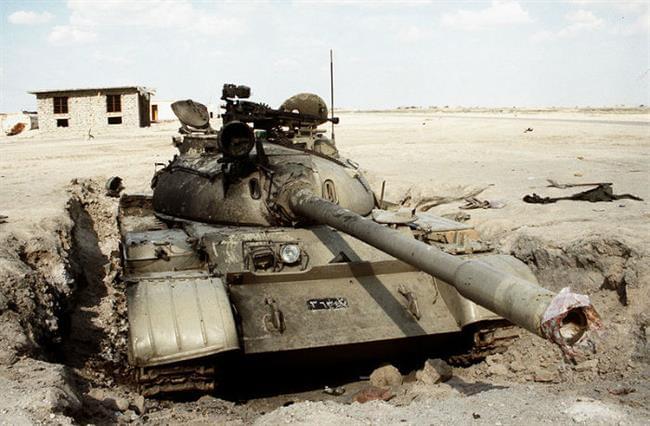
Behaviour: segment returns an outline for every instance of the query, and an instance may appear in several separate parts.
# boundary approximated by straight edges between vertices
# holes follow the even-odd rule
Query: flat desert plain
[[[646,424],[650,415],[650,340],[650,111],[638,110],[455,111],[423,110],[340,113],[341,124],[336,127],[336,143],[342,155],[359,163],[377,193],[385,181],[386,200],[444,215],[469,214],[467,221],[502,252],[515,255],[529,265],[542,285],[556,291],[566,286],[590,296],[605,326],[594,334],[586,356],[576,366],[563,361],[560,351],[549,343],[523,332],[507,351],[470,366],[455,366],[452,380],[430,386],[414,381],[406,370],[404,384],[392,390],[395,396],[388,402],[350,403],[350,393],[365,382],[343,384],[349,391],[338,397],[321,392],[324,382],[305,392],[284,392],[238,401],[206,396],[197,399],[141,401],[121,376],[125,368],[123,288],[113,282],[111,274],[90,273],[83,264],[98,264],[116,249],[115,216],[116,200],[103,196],[103,184],[110,176],[121,176],[127,193],[147,192],[156,163],[166,163],[176,153],[171,141],[178,123],[160,123],[149,128],[86,136],[29,132],[13,137],[0,137],[0,214],[8,217],[0,226],[0,413],[5,423],[94,423],[115,422],[210,423],[425,424],[572,424]],[[645,201],[623,199],[610,202],[562,201],[552,204],[526,204],[521,199],[526,194],[555,197],[570,195],[590,187],[550,188],[548,179],[564,184],[611,182],[615,194],[633,194]],[[468,196],[492,202],[497,208],[462,210]],[[90,254],[80,248],[94,244],[95,251]]]

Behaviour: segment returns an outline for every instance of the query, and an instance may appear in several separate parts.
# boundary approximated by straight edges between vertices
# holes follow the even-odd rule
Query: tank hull
[[[353,237],[326,226],[311,226],[302,228],[211,225],[186,220],[162,221],[153,213],[151,197],[122,197],[120,216],[126,279],[131,336],[130,343],[131,362],[138,367],[150,367],[181,362],[233,351],[247,355],[316,349],[394,341],[440,335],[459,334],[474,325],[501,321],[500,317],[460,295],[455,288]],[[252,254],[274,250],[289,243],[300,247],[304,261],[263,269],[250,262]],[[484,252],[471,255],[527,279],[535,279],[524,264],[511,257]],[[475,238],[475,232],[465,225],[439,218],[434,232]],[[415,236],[410,226],[400,226],[403,233]]]

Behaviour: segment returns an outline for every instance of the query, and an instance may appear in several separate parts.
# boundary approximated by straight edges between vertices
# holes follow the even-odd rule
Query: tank
[[[231,360],[273,354],[280,357],[301,354],[303,361],[321,352],[332,358],[346,359],[351,353],[403,351],[409,345],[440,350],[438,337],[470,342],[464,357],[479,358],[501,350],[518,332],[513,324],[558,344],[569,358],[575,353],[572,347],[589,329],[598,326],[598,318],[587,297],[565,290],[556,294],[539,286],[528,266],[513,257],[500,254],[469,225],[390,204],[372,191],[357,162],[342,157],[321,126],[339,121],[329,115],[325,102],[318,95],[303,93],[289,98],[277,109],[251,101],[249,87],[226,84],[222,90],[223,110],[219,129],[213,128],[207,107],[190,100],[175,102],[172,107],[182,124],[173,142],[180,152],[152,176],[153,195],[122,195],[119,210],[123,275],[126,283],[129,330],[129,355],[142,395],[189,390],[210,391]]]

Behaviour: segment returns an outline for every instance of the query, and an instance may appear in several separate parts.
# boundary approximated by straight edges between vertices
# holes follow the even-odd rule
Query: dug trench
[[[463,350],[465,344],[452,339],[436,341],[437,349],[428,350],[400,347],[392,358],[371,357],[348,362],[333,361],[345,353],[357,352],[353,347],[321,353],[322,358],[301,367],[277,358],[258,359],[240,369],[232,368],[228,391],[219,391],[210,396],[192,395],[170,395],[145,400],[136,393],[126,355],[127,331],[125,289],[120,277],[116,215],[117,199],[105,197],[102,184],[94,180],[76,180],[70,185],[66,216],[44,225],[32,236],[4,234],[0,262],[0,317],[1,321],[0,384],[6,396],[0,404],[1,413],[29,423],[44,422],[69,423],[219,421],[253,422],[263,414],[304,401],[329,401],[345,405],[352,401],[351,395],[368,386],[368,377],[381,362],[394,363],[404,376],[404,384],[391,390],[395,396],[388,403],[398,407],[423,398],[446,397],[439,384],[428,387],[418,383],[414,373],[428,357],[446,358]],[[505,351],[468,366],[455,366],[449,386],[464,395],[478,394],[488,390],[529,383],[558,389],[579,388],[592,397],[613,398],[620,404],[642,408],[650,393],[647,378],[650,355],[650,319],[645,309],[650,303],[647,286],[649,266],[644,249],[612,236],[591,237],[559,245],[519,231],[501,241],[500,250],[517,256],[531,267],[542,285],[557,291],[569,284],[574,290],[588,294],[604,320],[605,327],[583,346],[577,365],[565,362],[558,348],[524,331]],[[325,387],[345,389],[334,392],[322,392]]]

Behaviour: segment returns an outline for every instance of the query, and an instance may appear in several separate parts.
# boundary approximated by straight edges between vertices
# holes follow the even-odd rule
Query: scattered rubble
[[[398,386],[402,384],[403,378],[399,370],[395,367],[391,365],[386,365],[381,367],[374,370],[371,374],[369,378],[371,384],[376,387],[389,387]]]
[[[145,402],[146,402],[145,398],[141,395],[137,395],[134,400],[131,406],[135,408],[136,413],[140,415],[145,414],[146,410]]]
[[[488,364],[488,370],[487,368],[488,373],[492,376],[498,376],[505,377],[509,375],[509,371],[507,367],[506,366],[502,364],[492,363],[493,364]]]
[[[116,395],[110,391],[104,389],[94,388],[89,391],[87,395],[91,398],[97,401],[110,410],[124,412],[128,410],[130,405],[127,399]]]
[[[365,403],[369,401],[379,400],[383,401],[387,401],[395,396],[389,389],[378,387],[370,385],[364,388],[352,396],[352,400],[359,403]]]
[[[597,371],[598,363],[598,359],[591,359],[585,361],[578,364],[574,367],[574,370],[578,372],[593,371]]]
[[[424,367],[416,372],[416,376],[417,380],[423,383],[431,385],[447,381],[453,376],[453,370],[444,360],[438,359],[430,359],[425,362]]]
[[[618,387],[611,389],[607,389],[609,390],[607,391],[613,395],[621,396],[622,395],[627,395],[636,391],[636,389],[631,387],[624,386],[622,387]]]
[[[537,369],[534,373],[533,375],[533,379],[535,382],[546,383],[557,382],[557,376],[552,372],[545,369]]]

